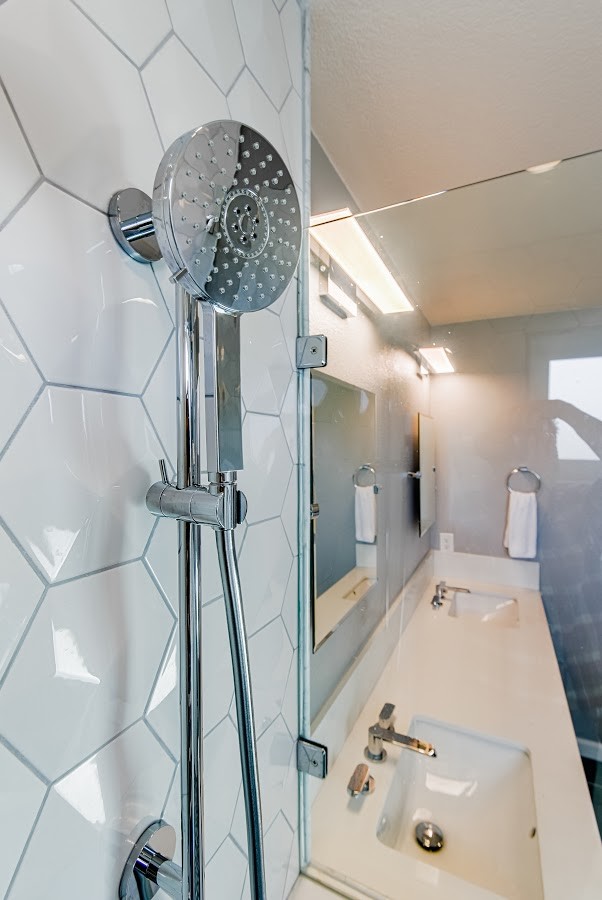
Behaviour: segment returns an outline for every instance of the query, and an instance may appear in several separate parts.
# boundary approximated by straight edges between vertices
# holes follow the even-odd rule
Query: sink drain
[[[424,849],[431,852],[435,852],[441,850],[444,844],[443,832],[434,822],[422,821],[417,824],[415,830],[415,834],[418,844]]]

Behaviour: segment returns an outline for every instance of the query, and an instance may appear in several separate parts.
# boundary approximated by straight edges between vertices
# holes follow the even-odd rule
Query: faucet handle
[[[365,764],[358,764],[355,769],[351,777],[347,787],[347,791],[352,797],[356,797],[362,794],[368,794],[374,792],[374,779],[369,773],[369,767]]]
[[[391,729],[393,726],[395,705],[391,703],[385,703],[379,714],[379,726],[384,729]]]

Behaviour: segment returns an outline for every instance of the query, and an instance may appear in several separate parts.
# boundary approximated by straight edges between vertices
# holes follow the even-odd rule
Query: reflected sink
[[[472,593],[454,592],[449,609],[449,615],[455,617],[465,617],[482,622],[503,627],[518,627],[519,619],[518,604],[515,598],[502,594],[470,592]]]
[[[381,842],[413,860],[485,889],[509,900],[543,900],[543,896],[530,756],[526,748],[417,715],[409,726],[408,732],[434,744],[438,756],[431,758],[402,750],[378,825],[377,837]],[[418,845],[415,835],[416,824],[425,820],[434,823],[444,832],[444,846],[438,852],[428,852]]]

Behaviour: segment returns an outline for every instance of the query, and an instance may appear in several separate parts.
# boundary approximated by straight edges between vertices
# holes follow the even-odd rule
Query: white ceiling
[[[553,159],[577,155],[602,148],[602,2],[596,0],[432,0],[311,0],[312,28],[312,123],[314,132],[362,210],[501,175]]]

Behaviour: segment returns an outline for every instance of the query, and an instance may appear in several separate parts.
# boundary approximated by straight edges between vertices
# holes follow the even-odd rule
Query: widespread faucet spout
[[[390,743],[404,749],[408,749],[429,757],[436,757],[436,750],[433,745],[420,739],[394,731],[392,726],[394,705],[390,704],[385,704],[378,723],[370,727],[368,733],[368,744],[364,751],[367,759],[375,762],[384,761],[386,754],[383,744]]]

